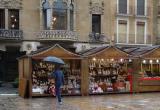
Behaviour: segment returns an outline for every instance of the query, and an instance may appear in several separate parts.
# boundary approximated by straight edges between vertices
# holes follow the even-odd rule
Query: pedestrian
[[[53,76],[55,79],[55,87],[56,97],[58,100],[59,104],[62,104],[61,93],[61,88],[64,84],[64,77],[63,73],[61,69],[61,66],[57,64],[55,66],[55,71],[53,72]]]

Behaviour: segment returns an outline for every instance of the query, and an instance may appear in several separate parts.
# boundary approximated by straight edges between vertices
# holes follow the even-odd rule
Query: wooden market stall
[[[85,67],[82,65],[80,64],[84,62],[85,62],[80,55],[74,53],[64,48],[58,44],[55,45],[50,47],[44,48],[25,56],[19,58],[19,82],[20,80],[19,87],[19,92],[20,96],[24,97],[27,95],[28,97],[39,96],[51,96],[52,93],[51,88],[54,87],[54,81],[50,76],[54,69],[54,64],[46,62],[43,61],[43,58],[49,56],[55,56],[63,59],[65,63],[65,64],[63,67],[64,75],[65,79],[65,83],[62,89],[62,94],[65,95],[84,95],[85,93],[83,92],[84,88],[82,83],[84,82],[82,77],[83,77]]]
[[[135,92],[145,92],[160,91],[160,66],[159,62],[160,58],[160,50],[159,46],[150,46],[148,47],[138,47],[132,48],[132,51],[128,52],[131,55],[136,57],[137,58],[135,64],[134,68],[136,69],[134,76],[136,76],[135,79],[134,84]]]
[[[85,74],[89,81],[88,80],[89,86],[85,89],[89,90],[89,94],[98,94],[113,93],[117,93],[132,92],[132,76],[130,71],[128,71],[128,64],[132,62],[131,58],[129,61],[129,54],[123,51],[119,48],[115,46],[104,46],[102,47],[94,48],[85,52],[82,53],[82,55],[88,57],[88,69],[89,74]]]
[[[160,47],[158,46],[152,46],[150,47],[140,47],[136,49],[129,54],[131,54],[138,57],[139,58],[139,62],[137,62],[137,66],[138,65],[140,66],[136,68],[139,68],[139,71],[137,81],[137,92],[147,92],[160,91]]]

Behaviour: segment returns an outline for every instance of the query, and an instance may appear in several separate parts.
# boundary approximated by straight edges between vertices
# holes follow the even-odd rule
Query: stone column
[[[21,31],[23,27],[22,26],[22,21],[23,17],[22,19],[23,13],[22,14],[23,10],[21,8],[19,11],[19,28]]]
[[[5,9],[5,29],[8,29],[9,27],[8,18],[9,18],[8,14],[9,16],[8,11],[8,9]]]
[[[42,8],[40,8],[40,30],[43,30],[44,26],[44,17]]]
[[[68,8],[67,11],[67,30],[70,30],[70,8]]]

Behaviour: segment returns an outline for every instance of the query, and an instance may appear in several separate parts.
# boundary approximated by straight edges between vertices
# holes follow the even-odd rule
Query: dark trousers
[[[61,90],[60,86],[56,86],[55,88],[56,92],[56,96],[58,100],[58,102],[61,102]]]

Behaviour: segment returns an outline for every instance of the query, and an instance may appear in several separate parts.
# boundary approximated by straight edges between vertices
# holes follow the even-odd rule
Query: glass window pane
[[[51,29],[58,30],[66,30],[67,28],[67,10],[53,10],[51,24],[52,25]]]
[[[158,19],[157,27],[159,28],[157,28],[158,32],[158,36],[160,39],[160,20]]]
[[[9,10],[9,14],[8,18],[9,24],[9,29],[19,29],[19,10]]]
[[[119,41],[117,42],[122,43],[126,43],[127,29],[127,21],[119,20],[118,30],[119,34],[118,32],[118,37]]]
[[[145,23],[143,22],[137,22],[137,44],[143,44],[145,40],[144,38],[145,36]]]
[[[73,32],[74,28],[73,30],[74,26],[74,10],[73,12],[74,8],[73,5],[70,5],[70,31],[71,29]]]
[[[127,14],[127,0],[119,0],[119,13],[123,14]]]
[[[145,15],[145,0],[137,0],[137,15]]]
[[[92,15],[92,32],[95,33],[101,33],[101,15]]]
[[[4,9],[0,9],[0,29],[4,29],[5,27],[5,13]]]
[[[44,18],[45,22],[45,27],[46,29],[50,29],[51,25],[51,16],[52,10],[50,9],[48,9],[44,11],[44,16],[45,20]]]

